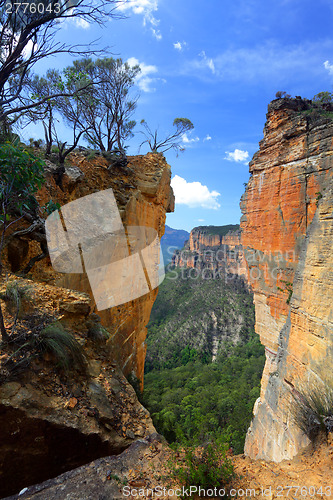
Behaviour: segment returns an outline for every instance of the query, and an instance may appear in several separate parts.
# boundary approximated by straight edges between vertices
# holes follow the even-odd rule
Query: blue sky
[[[184,138],[186,150],[177,157],[172,151],[165,154],[172,169],[173,184],[176,194],[176,210],[166,218],[170,227],[189,230],[196,225],[238,223],[240,217],[239,200],[248,179],[248,162],[257,149],[262,136],[268,104],[279,90],[309,98],[323,90],[332,91],[333,77],[333,2],[326,0],[277,0],[273,1],[252,0],[156,0],[123,1],[121,8],[127,19],[109,21],[104,29],[84,22],[67,23],[59,30],[59,40],[71,43],[82,43],[99,38],[99,46],[110,46],[110,55],[121,57],[124,61],[139,62],[142,70],[133,94],[140,93],[135,118],[139,123],[143,117],[152,129],[158,128],[162,136],[171,131],[174,117],[190,118],[196,128]],[[48,67],[62,68],[71,62],[70,58],[60,57],[47,59],[36,68],[41,75]],[[137,154],[141,137],[138,133],[130,143],[129,154]],[[26,139],[32,135],[31,129],[22,131]]]

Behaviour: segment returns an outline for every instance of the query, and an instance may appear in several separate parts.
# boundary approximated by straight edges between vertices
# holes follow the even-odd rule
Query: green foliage
[[[66,331],[60,323],[55,323],[46,327],[35,340],[35,347],[41,352],[48,352],[52,354],[59,368],[68,371],[73,369],[77,369],[85,373],[87,372],[87,360],[82,347],[72,334]]]
[[[177,462],[168,462],[171,469],[171,476],[182,483],[187,489],[191,486],[196,486],[205,489],[220,489],[228,485],[234,476],[234,468],[231,460],[226,455],[226,445],[219,443],[209,444],[199,448],[192,446],[186,446],[184,450],[184,456],[183,465],[178,465]]]
[[[16,143],[7,142],[0,145],[0,203],[2,210],[0,213],[0,223],[4,224],[10,215],[20,215],[31,207],[35,202],[33,195],[42,185],[44,181],[43,173],[44,163],[39,159],[22,148]]]
[[[90,161],[95,159],[99,153],[97,150],[87,150],[89,151],[86,157],[86,160]]]
[[[300,113],[308,117],[311,122],[319,122],[324,120],[333,121],[333,93],[325,91],[317,94],[309,101],[305,109],[303,109]]]
[[[205,234],[214,235],[224,236],[230,231],[234,231],[239,230],[240,227],[239,224],[228,224],[230,225],[218,226],[199,226],[193,229],[195,230],[199,230]]]
[[[52,199],[46,203],[44,207],[41,207],[46,211],[47,215],[49,215],[53,212],[60,209],[61,207],[61,206],[58,202],[54,203]]]
[[[214,347],[214,335],[219,341],[218,351],[228,338],[232,347],[237,338],[240,343],[245,343],[253,335],[254,323],[254,309],[252,295],[248,293],[241,280],[235,278],[226,283],[224,279],[205,279],[201,276],[195,278],[195,269],[180,269],[176,268],[166,274],[166,278],[160,286],[158,295],[152,310],[151,317],[148,325],[147,348],[145,371],[156,370],[181,366],[190,361],[199,361],[203,363],[209,363],[212,359]],[[216,323],[216,329],[214,325],[214,316]]]
[[[136,123],[131,117],[135,111],[137,98],[130,99],[130,93],[136,77],[141,70],[138,65],[132,66],[118,58],[105,57],[99,59],[85,58],[74,61],[72,66],[66,68],[65,73],[68,89],[73,93],[81,89],[78,100],[65,98],[59,105],[60,112],[71,126],[75,125],[83,131],[85,138],[92,147],[107,152],[112,151],[116,146],[123,154],[125,150],[124,142],[134,135],[132,131]]]
[[[288,292],[288,297],[287,295],[286,303],[288,304],[290,303],[293,292],[293,283],[285,280],[281,280],[281,282],[285,284],[285,289],[280,288],[282,287],[277,286],[277,289],[282,292]]]
[[[33,195],[42,185],[44,181],[43,172],[43,162],[21,147],[17,138],[13,143],[7,142],[4,144],[0,144],[0,245],[0,276],[2,272],[2,253],[5,243],[5,235],[8,227],[17,221],[33,208],[38,206],[37,202]],[[5,327],[0,302],[0,328],[2,340],[8,342],[9,337]]]
[[[321,192],[317,192],[314,194],[318,195],[316,197],[316,206],[318,207],[320,199],[324,198],[323,197],[322,193]]]
[[[14,315],[19,316],[21,312],[22,299],[29,299],[31,291],[31,287],[29,284],[25,284],[19,283],[15,280],[9,282],[6,287],[6,291],[3,297],[4,300],[11,302],[16,311]]]
[[[143,394],[143,403],[151,413],[155,427],[170,442],[198,445],[213,441],[229,442],[236,453],[243,453],[245,436],[251,420],[253,406],[260,393],[260,381],[265,360],[264,349],[254,331],[254,315],[253,296],[245,287],[243,281],[235,277],[227,282],[223,279],[205,279],[200,276],[192,280],[193,270],[176,268],[170,271],[160,286],[148,326],[145,386]],[[212,363],[213,346],[217,359]],[[219,339],[219,346],[216,354],[216,337]]]
[[[260,393],[260,382],[265,359],[264,350],[257,335],[253,334],[252,338],[243,345],[233,346],[227,345],[215,363],[205,364],[199,361],[189,362],[184,366],[160,371],[153,371],[145,375],[145,388],[143,394],[143,404],[150,411],[156,428],[170,442],[184,443],[188,442],[200,444],[210,440],[228,441],[236,453],[243,453],[245,436],[251,420],[253,406]]]
[[[327,91],[323,91],[315,95],[312,99],[313,102],[322,104],[326,104],[333,103],[333,93]]]
[[[293,401],[291,407],[291,412],[294,418],[296,424],[308,437],[312,442],[316,442],[320,435],[333,431],[333,387],[332,383],[327,381],[322,384],[316,383],[309,384],[307,387],[301,387],[293,392]]]

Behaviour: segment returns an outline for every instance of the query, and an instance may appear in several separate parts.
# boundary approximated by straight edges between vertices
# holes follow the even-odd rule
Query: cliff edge
[[[332,268],[333,220],[333,125],[331,109],[315,109],[311,101],[298,99],[277,99],[269,105],[263,139],[260,143],[260,148],[249,164],[251,177],[241,201],[242,216],[241,220],[242,242],[249,271],[249,280],[254,293],[256,316],[256,330],[266,350],[266,362],[262,378],[261,394],[254,407],[254,419],[247,435],[245,452],[249,457],[277,461],[292,458],[310,441],[297,427],[291,413],[292,395],[299,387],[315,382],[325,384],[332,366],[333,326],[332,298],[333,294]]]
[[[16,235],[9,239],[4,255],[7,275],[0,282],[0,296],[4,313],[5,326],[10,334],[10,342],[1,344],[0,359],[0,424],[3,432],[0,441],[0,497],[12,494],[24,487],[58,475],[102,456],[118,454],[140,438],[146,438],[155,430],[148,411],[140,404],[134,390],[124,376],[134,375],[142,385],[145,354],[146,325],[157,293],[157,288],[137,299],[103,311],[97,311],[86,274],[61,274],[54,270],[48,256],[39,260],[41,235],[25,231],[26,222],[20,220],[20,227],[15,227]],[[173,194],[170,185],[171,170],[164,157],[159,154],[131,157],[127,165],[119,164],[112,165],[101,154],[89,159],[78,153],[71,155],[71,163],[65,167],[61,183],[56,182],[57,167],[48,161],[46,172],[46,182],[36,196],[41,206],[50,201],[63,205],[86,195],[112,188],[124,226],[145,226],[154,228],[161,238],[164,231],[166,211],[173,210]],[[70,366],[61,366],[63,352],[72,354]],[[11,293],[16,290],[20,297],[17,313]],[[79,353],[81,365],[77,367],[75,353]],[[35,262],[28,274],[21,272]]]

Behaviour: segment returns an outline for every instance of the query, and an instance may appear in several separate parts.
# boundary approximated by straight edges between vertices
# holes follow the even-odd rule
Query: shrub
[[[316,197],[316,206],[318,207],[320,199],[324,198],[323,197],[322,193],[321,192],[317,192],[314,194],[318,195]]]
[[[75,368],[85,373],[87,372],[87,360],[82,347],[72,334],[66,331],[60,323],[55,323],[48,326],[40,333],[35,341],[36,348],[41,352],[48,352],[53,355],[59,367],[66,371]]]
[[[326,435],[333,430],[333,386],[329,381],[322,384],[313,383],[307,388],[300,388],[293,393],[293,401],[291,407],[291,412],[296,424],[308,437],[314,443],[322,434]]]
[[[171,476],[176,480],[180,481],[185,487],[196,486],[206,489],[222,488],[228,485],[234,476],[234,468],[231,460],[226,455],[227,445],[216,442],[214,445],[210,443],[200,448],[196,448],[193,446],[186,446],[184,450],[184,465],[179,465],[174,462],[168,463],[171,467]]]
[[[279,99],[284,98],[291,98],[291,95],[286,93],[286,91],[280,91],[276,92],[276,93],[275,97]]]
[[[327,91],[323,91],[315,95],[312,100],[313,102],[321,104],[328,104],[333,103],[333,93]]]
[[[14,280],[8,283],[6,289],[5,293],[1,297],[5,301],[9,302],[14,310],[14,315],[15,317],[14,324],[19,316],[20,317],[22,310],[22,299],[29,300],[30,297],[31,287],[29,284],[24,284]]]

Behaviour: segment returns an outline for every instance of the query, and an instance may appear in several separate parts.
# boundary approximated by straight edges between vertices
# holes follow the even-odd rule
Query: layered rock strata
[[[226,227],[219,228],[214,226],[200,227],[192,229],[189,239],[185,244],[183,249],[175,251],[172,260],[172,265],[179,267],[192,268],[201,273],[205,278],[205,273],[211,272],[217,275],[229,277],[236,276],[241,276],[246,282],[248,271],[241,242],[241,232],[236,224],[231,230],[222,230]],[[222,234],[215,234],[219,232],[219,229]]]
[[[311,101],[299,99],[280,99],[269,104],[263,139],[260,143],[260,148],[250,163],[251,177],[241,201],[242,216],[241,223],[242,234],[241,239],[249,269],[249,281],[253,290],[256,313],[256,330],[266,348],[266,362],[262,378],[261,395],[254,409],[255,416],[246,438],[245,453],[251,457],[278,461],[293,457],[308,441],[295,424],[292,414],[293,397],[301,388],[315,383],[320,384],[324,392],[332,360],[333,335],[332,286],[333,201],[332,192],[333,164],[333,124],[330,110],[321,109],[314,111]]]
[[[42,206],[51,200],[62,205],[82,197],[103,190],[112,188],[124,226],[144,226],[154,228],[161,239],[164,232],[166,212],[174,210],[174,196],[170,186],[171,170],[162,154],[148,154],[144,156],[129,157],[128,166],[118,165],[110,166],[104,156],[97,156],[93,159],[88,159],[79,154],[72,154],[70,158],[72,165],[66,168],[61,187],[55,183],[52,164],[48,164],[47,182],[37,196]],[[145,341],[150,313],[157,294],[157,288],[141,297],[121,305],[98,312],[94,304],[92,292],[86,274],[60,274],[53,270],[49,257],[35,264],[32,270],[32,278],[59,286],[88,293],[92,300],[91,312],[97,312],[103,324],[111,334],[107,347],[111,359],[117,361],[124,374],[131,374],[143,384],[144,363],[146,350]],[[12,241],[8,251],[9,266],[13,271],[18,272],[25,267],[31,258],[40,252],[37,242],[22,237]]]

